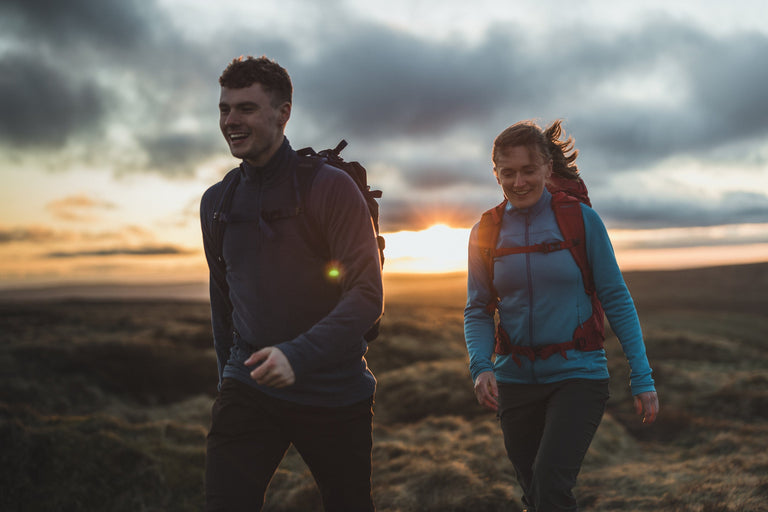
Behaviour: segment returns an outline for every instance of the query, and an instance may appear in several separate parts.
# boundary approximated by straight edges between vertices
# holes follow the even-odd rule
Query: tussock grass
[[[0,302],[0,511],[174,511],[201,510],[203,499],[204,440],[215,390],[216,375],[207,304],[166,301]],[[607,339],[612,398],[581,472],[576,494],[583,511],[768,511],[768,291],[768,264],[667,272],[639,272],[626,275],[639,309],[663,410],[655,426],[643,427],[632,409],[625,359],[615,337]],[[390,512],[457,511],[520,511],[520,496],[494,414],[481,409],[474,400],[463,339],[464,276],[388,277],[388,303],[380,338],[371,344],[367,360],[379,380],[374,419],[373,480],[377,509]],[[320,510],[320,499],[311,475],[298,454],[291,448],[273,479],[264,511],[291,512]]]

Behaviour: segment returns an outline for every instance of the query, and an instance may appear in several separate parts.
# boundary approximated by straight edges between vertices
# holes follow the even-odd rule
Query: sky
[[[241,55],[268,55],[287,69],[294,83],[293,112],[285,133],[294,147],[332,148],[342,137],[350,143],[342,155],[365,164],[373,187],[385,191],[381,202],[382,228],[388,241],[387,271],[458,270],[465,265],[468,228],[502,197],[491,171],[490,148],[495,135],[519,120],[532,119],[544,126],[559,118],[579,149],[578,164],[595,207],[609,229],[622,269],[663,268],[768,260],[768,4],[763,1],[582,1],[518,1],[390,0],[386,2],[284,0],[280,2],[177,0],[3,0],[0,11],[0,288],[68,282],[204,280],[198,208],[202,192],[235,164],[218,129],[218,76],[230,60]]]

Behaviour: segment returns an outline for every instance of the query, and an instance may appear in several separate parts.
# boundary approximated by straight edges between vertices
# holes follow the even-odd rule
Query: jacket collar
[[[289,156],[292,151],[288,138],[284,137],[282,144],[275,153],[265,165],[257,167],[252,165],[245,161],[241,162],[241,168],[242,176],[245,181],[255,181],[261,179],[261,183],[269,183],[277,180],[289,160]]]
[[[514,207],[511,202],[508,201],[505,209],[505,213],[514,215],[535,216],[548,208],[550,208],[552,196],[545,186],[542,193],[542,194],[538,201],[532,206],[528,208],[519,209]]]

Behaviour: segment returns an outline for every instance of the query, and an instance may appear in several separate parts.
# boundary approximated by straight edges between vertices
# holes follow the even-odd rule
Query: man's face
[[[508,149],[497,155],[494,172],[506,198],[514,207],[520,209],[529,208],[537,203],[543,192],[546,180],[552,174],[552,161],[546,161],[536,152],[530,152],[526,146],[516,146]]]
[[[220,128],[230,148],[232,155],[245,160],[255,166],[264,166],[282,143],[285,124],[290,116],[291,104],[287,102],[275,107],[272,103],[272,97],[263,90],[261,84],[256,83],[248,87],[236,89],[222,87],[219,106],[220,114]]]

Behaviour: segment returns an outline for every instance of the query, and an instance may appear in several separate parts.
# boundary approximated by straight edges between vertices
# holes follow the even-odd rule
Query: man
[[[261,511],[267,486],[290,444],[294,445],[310,469],[319,488],[325,511],[374,511],[371,492],[372,405],[376,382],[364,359],[367,346],[363,335],[382,314],[383,296],[378,246],[366,203],[353,180],[342,171],[325,164],[307,169],[306,161],[293,150],[283,133],[292,108],[292,83],[285,69],[267,58],[242,57],[231,62],[220,77],[220,127],[233,156],[243,160],[239,168],[231,171],[238,178],[225,224],[221,255],[216,250],[214,233],[223,217],[213,215],[220,208],[227,178],[208,189],[200,202],[204,247],[209,267],[212,320],[219,372],[219,392],[212,409],[212,424],[207,440],[206,473],[206,500],[208,511]],[[303,187],[307,172],[313,173],[310,186]]]

